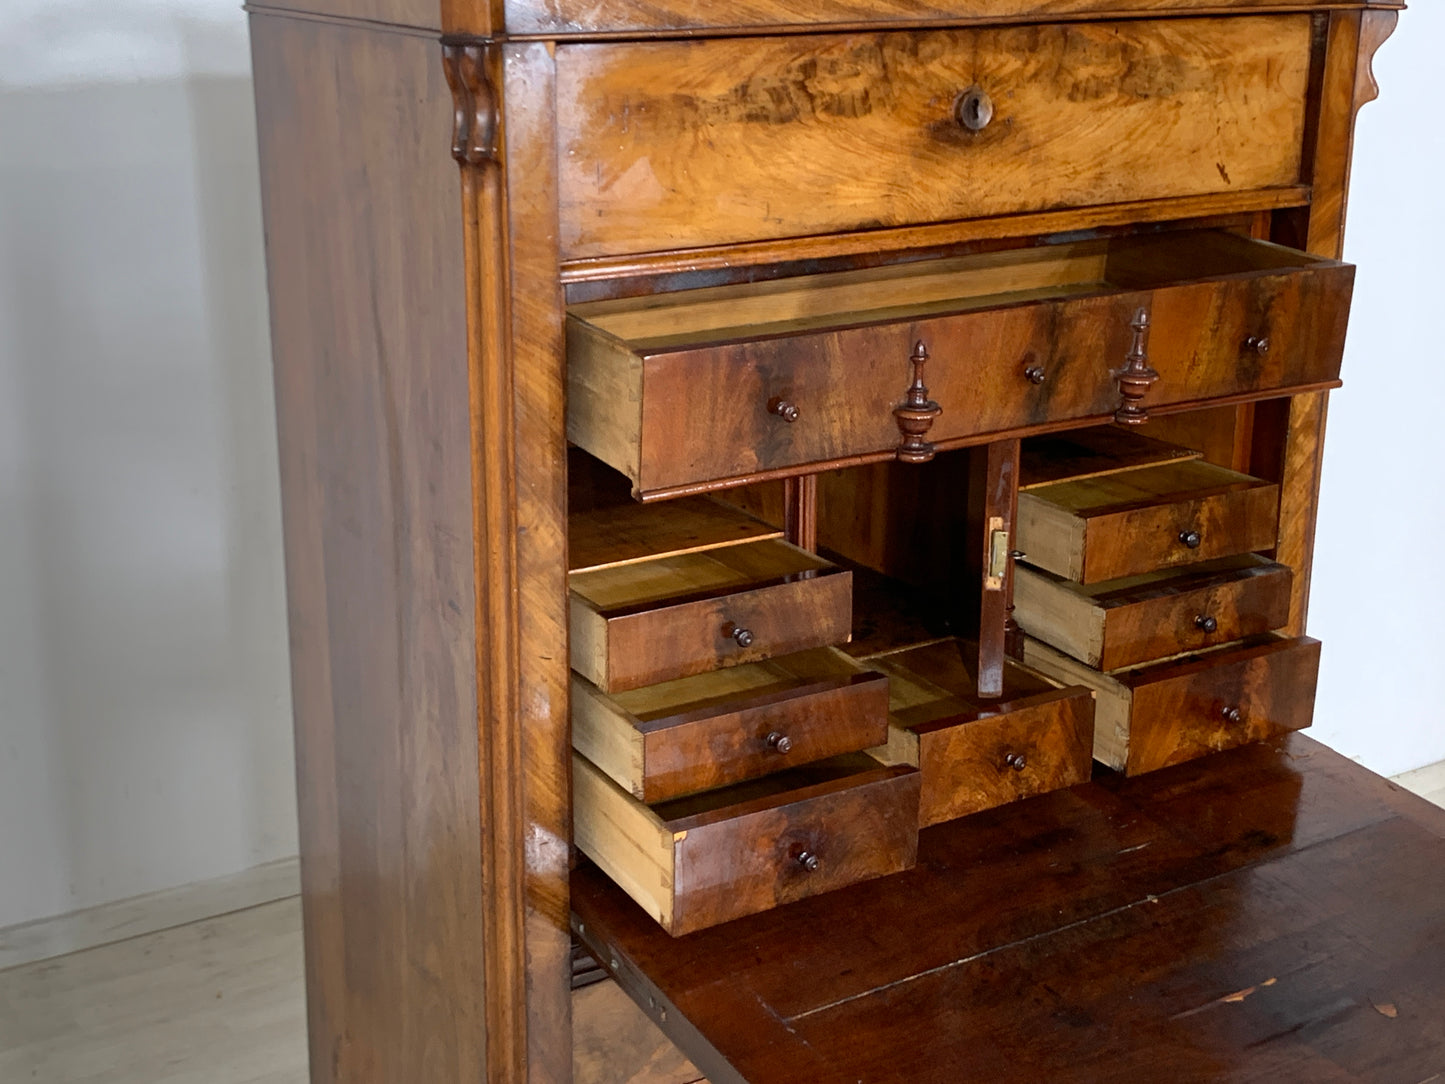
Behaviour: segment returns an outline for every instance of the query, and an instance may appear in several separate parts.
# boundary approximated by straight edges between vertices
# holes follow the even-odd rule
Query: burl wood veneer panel
[[[594,257],[1142,200],[1176,198],[1292,185],[1299,182],[1311,51],[1310,17],[1288,15],[1229,20],[1201,19],[746,39],[564,46],[558,50],[558,110],[563,258]],[[958,95],[976,85],[992,96],[995,116],[981,132],[964,129],[953,113]]]
[[[313,1082],[445,1081],[476,1080],[485,1056],[483,959],[472,489],[460,202],[456,167],[449,155],[452,113],[435,40],[259,15],[252,20],[279,428],[300,805]]]

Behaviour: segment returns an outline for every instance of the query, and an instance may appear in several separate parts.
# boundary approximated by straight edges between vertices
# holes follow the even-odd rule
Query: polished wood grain
[[[1320,642],[1306,637],[1292,639],[1269,635],[1146,666],[1101,673],[1031,638],[1025,642],[1024,661],[1058,681],[1075,682],[1094,688],[1096,695],[1094,758],[1110,767],[1135,775],[1249,742],[1264,740],[1281,731],[1307,728],[1312,720],[1320,654]]]
[[[506,26],[515,33],[547,35],[602,33],[627,34],[773,32],[832,24],[841,29],[866,29],[878,26],[1068,20],[1084,17],[1105,18],[1173,11],[1215,14],[1243,14],[1283,10],[1304,11],[1377,6],[1386,8],[1400,6],[1378,0],[994,0],[987,4],[954,0],[919,4],[903,0],[825,0],[821,4],[797,0],[728,0],[724,3],[702,3],[697,0],[652,0],[644,5],[623,0],[557,0],[541,6],[527,0],[506,0]],[[452,0],[460,12],[469,4],[485,7],[486,0]]]
[[[563,256],[584,258],[995,215],[1292,185],[1299,180],[1310,48],[1310,19],[1300,15],[1243,20],[1182,20],[860,35],[561,47],[558,54]],[[970,87],[981,87],[997,104],[997,115],[983,131],[971,132],[955,119],[956,99]]]
[[[1445,889],[1445,814],[1302,735],[1277,744],[1250,746],[1134,779],[1111,778],[932,828],[921,834],[918,866],[909,873],[803,902],[674,943],[593,868],[574,874],[577,922],[612,961],[623,985],[713,1082],[866,1079],[883,1084],[995,1082],[1280,1079],[1334,1081],[1426,1080],[1438,1070],[1445,1004],[1435,976],[1445,965],[1445,925],[1433,903]],[[783,941],[793,944],[797,957],[749,950]],[[810,960],[802,982],[794,958]]]
[[[1019,493],[1018,545],[1031,565],[1079,583],[1092,584],[1269,548],[1275,542],[1280,488],[1274,484],[1198,460],[1186,460],[1096,477],[1052,483]]]
[[[1014,558],[1018,512],[1018,483],[1020,467],[1020,441],[1011,440],[993,443],[969,452],[969,468],[967,537],[963,548],[965,568],[973,571],[964,596],[970,609],[976,608],[977,646],[974,693],[983,700],[1005,696],[1005,658],[1013,628]],[[970,630],[976,626],[971,613],[963,618]]]
[[[851,627],[851,574],[782,540],[767,540],[571,575],[571,667],[605,692],[614,692],[848,640]]]
[[[1202,453],[1191,448],[1146,436],[1137,430],[1111,425],[1077,430],[1057,435],[1032,438],[1022,443],[1018,488],[1025,490],[1065,480],[1079,480],[1113,474],[1155,464],[1200,458]]]
[[[1010,659],[1004,664],[1001,694],[983,699],[978,693],[977,652],[972,646],[954,639],[869,658],[868,663],[889,677],[890,726],[887,746],[872,751],[881,761],[918,767],[921,774],[919,825],[924,827],[1086,781],[1092,764],[1094,702],[1088,689],[1078,686],[1062,688]]]
[[[569,516],[568,570],[581,574],[628,565],[780,537],[783,530],[710,498],[686,498],[647,508],[629,501],[571,512]]]
[[[486,916],[500,901],[485,895],[481,839],[471,463],[462,220],[455,166],[447,155],[453,111],[435,45],[422,39],[257,15],[252,21],[278,409],[303,862],[312,1080],[322,1082],[468,1078],[490,1055],[486,1003],[500,996],[483,944]]]
[[[1022,565],[1016,572],[1016,617],[1025,632],[1096,668],[1110,670],[1189,652],[1282,628],[1288,619],[1294,577],[1289,567],[1249,554],[1207,562],[1184,570],[1175,569],[1086,586]]]
[[[915,861],[917,842],[918,772],[902,766],[885,767],[862,753],[789,770],[754,782],[650,807],[629,796],[582,757],[575,757],[577,846],[611,875],[663,929],[676,937],[807,897],[910,868]]]
[[[609,696],[574,675],[572,710],[574,747],[633,796],[652,804],[751,779],[797,765],[882,744],[887,734],[888,682],[881,674],[833,649],[820,649],[667,682]]]
[[[1140,308],[1153,308],[1149,361],[1162,377],[1147,397],[1149,408],[1330,382],[1338,378],[1353,268],[1214,230],[1058,245],[874,270],[575,305],[569,311],[569,438],[630,477],[642,496],[658,496],[682,487],[897,449],[899,438],[894,412],[912,379],[912,355],[921,341],[932,358],[927,369],[928,395],[942,407],[926,438],[934,444],[1112,415],[1120,400],[1113,374],[1131,349],[1133,319]],[[1251,334],[1269,338],[1268,350],[1244,352]],[[778,401],[797,408],[790,421],[770,408]]]

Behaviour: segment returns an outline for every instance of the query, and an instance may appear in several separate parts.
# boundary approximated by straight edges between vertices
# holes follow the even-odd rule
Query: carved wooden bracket
[[[494,47],[491,43],[474,41],[452,41],[443,43],[445,75],[454,101],[453,157],[462,165],[478,166],[498,161],[499,112],[497,95],[488,74],[489,51]]]
[[[910,359],[913,373],[912,381],[906,391],[904,402],[894,408],[893,413],[902,437],[896,456],[900,461],[912,463],[928,462],[935,457],[934,445],[923,438],[942,411],[940,405],[928,398],[928,389],[924,383],[924,367],[929,358],[925,344],[919,340]]]
[[[1366,104],[1378,98],[1380,89],[1373,70],[1374,58],[1379,49],[1395,30],[1398,19],[1398,11],[1393,10],[1366,11],[1362,16],[1353,105],[1355,115]]]
[[[1130,325],[1133,332],[1131,347],[1124,366],[1113,374],[1117,380],[1122,401],[1115,414],[1115,420],[1121,424],[1138,425],[1148,421],[1148,410],[1140,405],[1148,390],[1159,378],[1159,374],[1149,364],[1147,352],[1147,336],[1150,323],[1148,311],[1141,307],[1136,313]]]

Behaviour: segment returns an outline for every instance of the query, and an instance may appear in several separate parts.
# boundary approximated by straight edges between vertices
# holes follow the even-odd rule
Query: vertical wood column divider
[[[1013,439],[995,442],[969,451],[968,523],[969,551],[979,553],[979,614],[977,692],[982,699],[1002,697],[1005,659],[1016,630],[1011,634],[1009,627],[1012,617],[1013,559],[1006,555],[1000,576],[990,577],[990,558],[993,533],[1000,530],[1006,533],[1008,555],[1015,547],[1021,441]]]
[[[565,617],[565,439],[563,432],[562,296],[558,273],[553,55],[551,47],[445,39],[443,56],[455,106],[454,155],[461,167],[467,288],[478,629],[479,763],[487,1033],[486,1079],[492,1084],[570,1080],[571,1048],[557,1037],[570,1034],[570,946],[568,894],[570,791],[567,719],[567,625]]]
[[[816,474],[787,478],[784,483],[784,530],[787,540],[805,550],[816,553],[818,542],[817,528],[818,522],[817,500],[818,496],[818,479]]]

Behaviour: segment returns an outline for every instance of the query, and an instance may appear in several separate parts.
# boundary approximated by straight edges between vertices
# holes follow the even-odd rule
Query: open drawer
[[[764,662],[746,664],[608,695],[573,674],[571,714],[574,747],[631,794],[645,802],[657,802],[739,782],[817,760],[882,744],[887,732],[888,680],[834,648],[819,648]]]
[[[627,794],[582,756],[574,756],[574,837],[577,845],[672,935],[680,935],[817,894],[913,867],[917,852],[918,773],[907,767],[885,766],[865,754],[856,753],[678,801],[649,806]]]
[[[867,663],[888,675],[891,714],[887,746],[873,751],[883,761],[917,767],[921,772],[920,828],[1088,781],[1092,766],[1094,702],[1090,689],[1076,684],[1063,687],[1009,658],[1005,663],[1003,697],[992,701],[977,697],[976,646],[951,638],[867,659]]]
[[[1353,280],[1352,266],[1220,231],[1184,232],[1082,241],[899,266],[574,305],[568,317],[569,439],[628,476],[642,498],[669,495],[721,479],[747,478],[886,455],[901,448],[905,423],[917,429],[903,458],[927,458],[935,448],[1077,420],[1106,420],[1122,410],[1136,420],[1149,410],[1332,386],[1338,377]],[[1133,354],[1135,371],[1153,369],[1158,379],[1124,387],[1118,374]]]
[[[1036,640],[1025,640],[1024,662],[1057,680],[1085,685],[1096,691],[1094,758],[1129,775],[1151,771],[1210,753],[1308,727],[1312,721],[1320,654],[1320,641],[1305,637],[1291,639],[1272,634],[1170,660],[1105,673],[1093,669]]]

